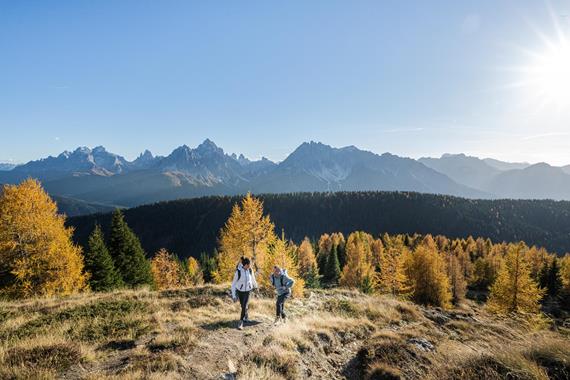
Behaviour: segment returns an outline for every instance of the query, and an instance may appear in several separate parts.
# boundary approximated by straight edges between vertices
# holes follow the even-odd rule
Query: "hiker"
[[[286,315],[284,311],[284,304],[286,299],[290,297],[291,293],[291,289],[294,284],[294,280],[287,275],[287,271],[284,269],[282,269],[278,266],[274,266],[273,271],[270,277],[271,284],[275,287],[277,295],[276,308],[276,315],[275,324],[279,323],[280,320],[286,321]]]
[[[241,310],[240,320],[238,324],[238,329],[242,330],[244,323],[249,321],[248,316],[248,307],[250,292],[258,287],[254,273],[251,267],[250,258],[242,257],[236,269],[231,287],[232,298],[235,303],[239,299]]]

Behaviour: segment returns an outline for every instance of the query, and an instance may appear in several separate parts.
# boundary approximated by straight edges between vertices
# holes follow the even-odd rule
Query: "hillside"
[[[562,254],[570,251],[570,202],[527,200],[471,200],[453,197],[413,193],[393,192],[339,192],[335,193],[310,193],[267,195],[260,196],[278,231],[284,229],[287,237],[299,242],[305,235],[317,239],[322,233],[339,232],[347,234],[353,231],[362,230],[377,235],[386,232],[393,234],[400,233],[442,234],[451,238],[471,236],[489,238],[496,242],[522,240],[531,245],[537,245]],[[141,239],[143,246],[148,253],[153,253],[162,247],[166,248],[182,257],[197,256],[202,252],[212,252],[217,245],[218,232],[228,218],[232,205],[242,197],[206,197],[202,198],[165,202],[135,208],[124,211],[127,221]],[[104,230],[108,230],[110,223],[110,214],[83,216],[69,219],[68,224],[76,228],[75,238],[81,243],[85,242],[95,223],[100,223]]]
[[[36,378],[93,379],[299,379],[308,377],[318,379],[368,378],[447,379],[501,379],[508,375],[512,379],[565,379],[570,373],[570,344],[564,328],[559,333],[533,330],[520,320],[491,316],[474,303],[449,311],[421,307],[385,296],[368,296],[345,290],[307,292],[307,297],[289,301],[291,321],[277,326],[272,325],[273,298],[254,298],[251,307],[252,322],[241,332],[234,327],[238,306],[230,301],[225,287],[207,286],[161,292],[123,291],[107,294],[87,294],[61,299],[41,299],[0,303],[0,379]]]

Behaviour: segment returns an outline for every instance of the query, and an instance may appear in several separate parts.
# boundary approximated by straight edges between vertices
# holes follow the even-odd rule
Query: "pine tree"
[[[65,227],[65,216],[57,214],[57,206],[36,180],[28,179],[17,185],[5,185],[0,196],[0,293],[9,297],[18,297],[66,295],[84,290],[87,286],[87,277],[84,271],[84,264],[81,249],[72,242],[73,229]]]
[[[452,295],[450,289],[451,287],[447,273],[446,263],[437,250],[432,238],[428,238],[418,245],[412,254],[406,256],[404,266],[406,276],[412,299],[416,302],[421,304],[445,307],[449,306]]]
[[[263,203],[249,193],[243,199],[241,204],[235,204],[231,214],[220,234],[220,252],[218,256],[217,269],[214,274],[214,279],[217,283],[221,283],[231,281],[240,258],[244,256],[252,258],[254,270],[257,272],[259,268],[263,268],[268,247],[275,239],[274,226],[269,217],[263,215]]]
[[[124,219],[123,213],[117,208],[112,217],[111,230],[108,248],[111,255],[114,261],[115,267],[121,275],[122,279],[127,286],[134,287],[145,285],[153,285],[153,278],[150,267],[150,263],[146,258],[140,242],[136,236],[128,226]]]
[[[151,261],[151,272],[154,279],[154,283],[159,290],[178,288],[186,284],[185,278],[182,274],[183,272],[180,264],[176,257],[163,248],[157,252]]]
[[[123,282],[121,277],[115,268],[112,258],[105,244],[103,233],[99,225],[96,225],[88,240],[87,249],[85,256],[85,270],[90,274],[89,283],[92,290],[97,291],[109,291],[123,286]]]
[[[324,279],[327,285],[334,286],[338,284],[341,273],[340,265],[338,255],[338,246],[334,245],[326,263],[325,275]]]
[[[536,282],[532,279],[530,267],[528,263],[525,259],[525,246],[522,244],[510,244],[502,266],[495,281],[491,287],[488,305],[491,310],[500,313],[520,312],[531,313],[538,313],[540,309],[539,302],[545,292],[539,288]]]
[[[199,264],[202,269],[203,278],[205,282],[209,283],[213,282],[213,274],[216,270],[216,259],[218,255],[217,250],[214,250],[213,256],[211,256],[204,252],[201,253],[199,261]]]
[[[539,283],[540,287],[546,290],[546,294],[551,297],[555,297],[558,296],[563,287],[559,264],[556,257],[552,257],[549,265],[548,261],[542,268],[539,274]]]

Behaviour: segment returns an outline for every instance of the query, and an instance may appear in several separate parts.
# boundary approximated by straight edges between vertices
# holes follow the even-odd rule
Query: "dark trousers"
[[[245,292],[237,290],[236,290],[239,300],[241,307],[241,311],[240,320],[244,321],[242,320],[248,319],[248,306],[250,293],[249,291]]]
[[[285,300],[289,297],[289,293],[284,293],[286,294],[278,295],[276,303],[276,316],[278,317],[285,318],[286,316],[284,309]]]

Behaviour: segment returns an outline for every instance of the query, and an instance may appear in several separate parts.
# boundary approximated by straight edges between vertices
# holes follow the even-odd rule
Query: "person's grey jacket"
[[[291,289],[295,282],[291,277],[289,277],[286,270],[282,269],[280,274],[276,276],[273,272],[270,276],[270,282],[275,288],[278,296],[291,293]]]

